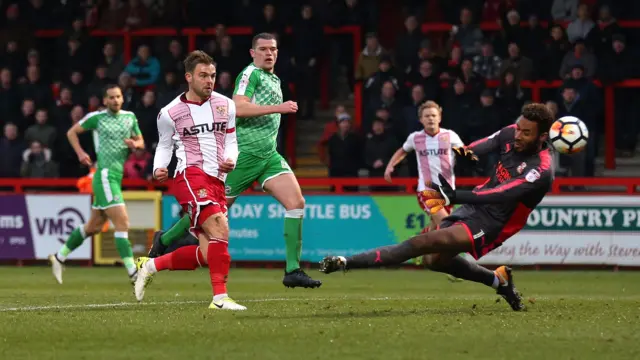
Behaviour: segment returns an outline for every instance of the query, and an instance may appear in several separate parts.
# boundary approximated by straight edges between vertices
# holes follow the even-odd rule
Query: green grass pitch
[[[209,310],[210,288],[207,271],[161,273],[156,276],[142,303],[136,302],[123,269],[70,267],[64,272],[64,285],[57,285],[46,267],[2,267],[0,271],[0,359],[15,360],[40,359],[190,359],[250,359],[254,360],[359,359],[636,359],[640,358],[640,272],[544,272],[514,271],[516,283],[527,299],[528,312],[515,313],[488,288],[467,282],[450,283],[444,275],[427,271],[389,270],[356,271],[326,275],[312,271],[314,276],[325,281],[320,289],[286,289],[281,285],[281,270],[232,270],[229,281],[230,295],[250,309],[241,313]]]

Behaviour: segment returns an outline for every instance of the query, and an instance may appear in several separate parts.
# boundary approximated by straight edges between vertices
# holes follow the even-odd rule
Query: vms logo
[[[80,211],[74,208],[68,207],[62,209],[58,212],[56,217],[51,218],[45,217],[35,219],[37,229],[39,236],[55,236],[60,243],[64,244],[69,234],[77,227],[85,223],[86,221]]]

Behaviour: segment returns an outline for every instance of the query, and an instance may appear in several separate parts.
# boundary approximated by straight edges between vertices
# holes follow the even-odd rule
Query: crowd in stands
[[[148,149],[132,153],[125,167],[126,178],[146,178],[157,137],[155,122],[159,109],[185,89],[182,61],[186,53],[184,38],[141,38],[134,41],[133,59],[125,63],[121,41],[116,38],[89,36],[90,29],[127,30],[150,27],[217,27],[217,36],[198,38],[198,47],[211,54],[218,65],[216,91],[231,97],[237,73],[249,62],[246,41],[226,34],[227,26],[252,26],[254,33],[273,32],[282,40],[276,72],[282,80],[285,100],[291,98],[287,83],[296,83],[301,119],[315,120],[319,65],[328,55],[334,62],[345,66],[351,91],[356,80],[364,84],[363,119],[360,129],[352,125],[352,115],[342,106],[335,110],[335,121],[328,124],[320,143],[320,157],[328,164],[331,176],[357,176],[360,169],[369,169],[369,176],[381,176],[392,153],[403,143],[409,133],[420,129],[417,108],[426,100],[435,100],[444,107],[442,126],[456,131],[467,144],[514,121],[522,105],[532,98],[529,90],[520,86],[520,80],[563,80],[563,87],[545,92],[544,97],[560,116],[573,115],[583,119],[594,133],[602,132],[603,106],[601,90],[591,83],[593,78],[608,82],[637,77],[637,67],[632,60],[634,52],[627,44],[632,37],[619,26],[615,16],[634,17],[640,7],[634,2],[558,0],[504,0],[426,1],[404,0],[405,31],[385,47],[377,36],[386,30],[380,27],[382,13],[375,0],[318,0],[294,6],[284,1],[240,0],[236,1],[128,0],[17,0],[1,2],[0,31],[0,125],[3,131],[0,141],[0,177],[81,177],[89,171],[79,164],[64,134],[88,113],[102,107],[102,88],[109,83],[121,85],[125,98],[124,109],[135,111]],[[634,153],[638,128],[633,124],[635,91],[627,89],[616,94],[616,122],[629,131],[619,131],[615,146],[626,154]],[[323,36],[322,26],[360,25],[367,37],[357,65],[353,65],[351,38]],[[569,161],[571,175],[593,175],[598,136],[591,140],[583,161]],[[447,36],[421,31],[420,24],[429,20],[455,24]],[[55,38],[35,37],[35,30],[64,29],[63,35]],[[483,32],[478,25],[479,21],[500,23],[500,32]],[[92,135],[82,134],[81,143],[94,159]],[[415,160],[408,159],[410,175],[415,175]],[[485,79],[498,81],[498,88],[487,87]],[[284,28],[289,25],[294,29],[288,36]]]

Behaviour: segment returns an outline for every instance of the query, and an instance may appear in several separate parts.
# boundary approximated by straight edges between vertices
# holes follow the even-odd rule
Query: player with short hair
[[[233,99],[236,105],[239,155],[236,169],[229,174],[226,183],[226,191],[227,201],[230,207],[240,194],[252,186],[255,181],[259,182],[264,190],[272,194],[285,209],[284,236],[286,251],[286,266],[283,284],[287,287],[298,287],[313,288],[321,286],[322,282],[311,278],[300,268],[300,260],[302,245],[302,225],[305,201],[296,178],[287,162],[276,150],[276,141],[280,124],[281,114],[295,113],[299,108],[294,101],[283,102],[280,80],[274,73],[274,68],[278,55],[278,44],[274,35],[267,33],[260,33],[253,38],[250,54],[254,61],[237,76]],[[164,234],[156,233],[150,255],[162,254],[167,246],[183,236],[185,222],[184,217]]]
[[[525,226],[529,215],[550,189],[554,175],[554,168],[551,158],[551,150],[547,143],[549,129],[554,119],[547,107],[543,104],[534,103],[525,106],[516,124],[506,127],[490,136],[470,144],[466,149],[467,156],[482,155],[492,152],[500,154],[500,160],[495,167],[495,172],[488,181],[471,191],[455,190],[440,175],[440,185],[428,195],[427,206],[431,208],[453,204],[464,204],[443,220],[438,230],[415,236],[400,244],[383,247],[351,256],[330,256],[321,260],[321,271],[329,273],[341,270],[397,265],[417,256],[425,255],[426,266],[432,270],[449,274],[457,277],[491,286],[517,311],[524,309],[521,296],[515,287],[510,267],[502,266],[493,272],[456,254],[468,252],[478,259],[499,246]]]
[[[411,151],[415,151],[416,155],[419,176],[417,190],[417,198],[420,208],[431,217],[430,225],[423,229],[421,233],[425,233],[438,227],[442,220],[450,214],[453,206],[439,207],[432,209],[426,206],[427,196],[432,189],[426,183],[439,184],[438,174],[442,174],[447,182],[455,186],[455,176],[454,171],[455,155],[464,153],[464,144],[456,132],[448,129],[441,128],[442,109],[435,101],[427,101],[419,107],[418,112],[419,120],[425,129],[410,134],[402,146],[394,153],[387,166],[384,176],[388,182],[392,183],[391,176],[397,166]],[[422,264],[422,256],[415,259],[418,265]],[[455,281],[456,279],[450,276],[450,280]]]
[[[146,288],[155,273],[164,270],[194,270],[198,267],[208,264],[213,293],[210,309],[237,310],[247,310],[244,306],[238,304],[228,296],[226,286],[231,260],[228,250],[229,229],[227,219],[227,207],[225,195],[225,180],[229,172],[234,169],[238,155],[236,132],[236,108],[233,100],[213,91],[216,77],[216,69],[212,58],[201,50],[190,52],[184,61],[185,77],[188,84],[188,91],[178,96],[161,110],[157,119],[159,138],[154,159],[153,177],[163,183],[169,176],[167,168],[171,160],[174,148],[177,161],[173,191],[178,201],[190,219],[190,231],[199,241],[199,245],[184,246],[171,253],[152,259],[144,257],[138,259],[139,275],[134,287],[135,295],[139,301],[143,299]]]
[[[107,85],[104,90],[103,102],[107,109],[89,113],[67,131],[67,138],[75,151],[81,164],[91,167],[93,162],[90,157],[82,148],[79,141],[78,135],[86,131],[93,131],[97,160],[96,174],[92,180],[94,197],[91,215],[88,222],[73,230],[66,242],[57,253],[49,256],[53,274],[57,281],[62,284],[63,264],[71,252],[82,244],[84,240],[99,232],[107,220],[111,220],[115,228],[115,238],[116,248],[126,267],[131,283],[135,281],[137,272],[130,243],[128,239],[129,220],[122,193],[121,185],[124,171],[124,164],[131,150],[144,148],[144,140],[141,133],[136,116],[133,112],[122,110],[123,96],[121,88],[116,85]]]

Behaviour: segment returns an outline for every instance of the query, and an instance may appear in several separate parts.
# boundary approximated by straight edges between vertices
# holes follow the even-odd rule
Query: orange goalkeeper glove
[[[464,147],[456,147],[452,148],[452,149],[456,155],[457,158],[462,158],[470,161],[475,162],[479,160],[477,156],[478,155],[475,155],[473,151],[463,146]]]

